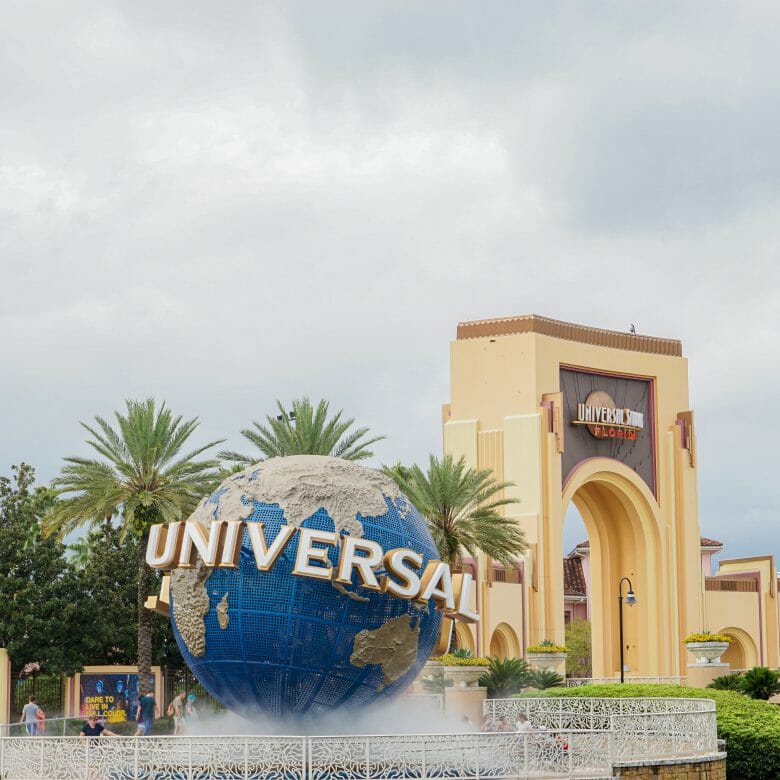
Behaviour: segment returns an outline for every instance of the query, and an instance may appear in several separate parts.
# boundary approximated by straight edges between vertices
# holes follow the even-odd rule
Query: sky
[[[772,2],[336,2],[6,2],[0,36],[0,474],[26,460],[46,482],[58,473],[62,456],[87,453],[79,422],[110,415],[129,398],[157,397],[185,416],[201,418],[196,444],[224,437],[230,449],[243,449],[239,430],[273,410],[275,398],[323,397],[387,439],[375,447],[375,462],[420,462],[441,451],[440,405],[449,399],[449,349],[458,321],[533,312],[567,321],[681,339],[690,367],[691,404],[696,413],[699,451],[699,508],[702,533],[725,542],[727,556],[779,553],[775,452],[780,428],[774,409],[780,377],[777,343],[780,320],[780,52],[776,44],[780,5]],[[579,541],[574,522],[567,527],[569,542]]]

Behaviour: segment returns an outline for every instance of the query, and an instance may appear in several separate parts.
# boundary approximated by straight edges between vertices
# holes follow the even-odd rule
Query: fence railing
[[[78,735],[80,728],[85,721],[84,717],[72,718],[59,717],[53,718],[48,718],[34,723],[36,736],[57,736]],[[0,737],[15,736],[28,736],[27,725],[24,721],[7,724],[0,724]]]
[[[600,699],[555,697],[485,701],[484,712],[496,721],[505,716],[512,724],[521,712],[526,714],[534,729],[528,732],[343,736],[211,736],[84,738],[68,736],[8,736],[0,738],[0,777],[10,780],[82,780],[86,778],[111,778],[117,780],[199,780],[216,776],[223,780],[258,780],[269,777],[287,780],[325,780],[334,776],[344,780],[369,780],[394,777],[453,778],[460,780],[496,780],[500,778],[612,778],[614,764],[636,759],[693,757],[717,754],[717,742],[714,701],[702,699]]]
[[[87,778],[121,778],[125,780],[182,780],[186,778],[232,780],[260,780],[267,777],[288,780],[366,780],[395,777],[434,778],[446,777],[461,780],[497,780],[501,778],[611,778],[612,770],[609,733],[571,730],[553,734],[503,733],[297,737],[249,737],[245,736],[112,738],[46,737],[7,737],[0,739],[0,777],[16,780],[83,780]]]
[[[648,684],[657,684],[678,685],[685,686],[687,683],[687,676],[664,676],[658,677],[647,676],[643,677],[639,676],[625,676],[625,683]],[[619,678],[614,677],[610,678],[566,678],[565,685],[570,688],[594,684],[614,684],[619,682]]]
[[[512,725],[522,712],[534,728],[553,731],[576,730],[596,731],[610,734],[610,755],[614,761],[637,759],[709,755],[717,752],[717,736],[715,702],[709,699],[657,698],[639,698],[531,697],[521,698],[485,700],[484,713],[496,722],[503,717]]]

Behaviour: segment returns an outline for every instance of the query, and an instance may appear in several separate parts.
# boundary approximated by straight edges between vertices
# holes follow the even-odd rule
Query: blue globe
[[[238,569],[175,569],[171,579],[171,616],[176,640],[190,669],[207,691],[229,709],[245,716],[260,711],[280,718],[316,714],[342,707],[359,708],[398,694],[410,685],[433,650],[441,627],[441,616],[432,603],[420,604],[358,586],[356,572],[350,586],[292,575],[299,538],[295,533],[269,571],[258,570],[248,532],[244,531]],[[422,555],[425,564],[439,555],[424,519],[387,477],[351,462],[314,456],[299,456],[265,461],[227,479],[213,494],[202,501],[193,516],[205,524],[217,519],[262,523],[269,545],[284,525],[356,534],[378,543],[382,549],[409,548]],[[361,498],[374,514],[351,513]],[[328,558],[334,567],[340,551],[330,547]],[[264,480],[266,470],[276,476]]]

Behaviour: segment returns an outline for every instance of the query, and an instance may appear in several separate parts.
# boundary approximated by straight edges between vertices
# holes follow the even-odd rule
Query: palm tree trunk
[[[153,595],[156,579],[152,570],[146,563],[145,558],[141,557],[139,564],[138,589],[137,594],[138,626],[138,639],[137,643],[139,680],[139,687],[141,691],[146,690],[151,674],[152,652],[152,612],[145,607],[145,603],[148,596]],[[141,543],[142,556],[146,553],[146,540],[145,536]]]

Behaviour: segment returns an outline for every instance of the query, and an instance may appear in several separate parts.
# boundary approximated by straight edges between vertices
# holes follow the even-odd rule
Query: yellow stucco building
[[[457,643],[481,654],[522,655],[527,646],[546,639],[564,643],[564,518],[571,502],[577,507],[589,535],[587,600],[592,630],[594,678],[619,675],[618,583],[628,576],[640,602],[634,609],[624,609],[624,669],[638,677],[685,677],[689,660],[681,640],[690,632],[725,631],[735,638],[726,659],[739,669],[757,663],[778,666],[777,577],[771,557],[723,562],[717,577],[707,570],[715,547],[702,547],[697,508],[696,430],[689,400],[687,361],[677,340],[614,332],[529,315],[460,323],[451,350],[451,401],[443,406],[444,449],[475,467],[492,469],[497,479],[515,483],[508,493],[518,501],[506,510],[525,530],[530,547],[515,569],[507,570],[484,557],[468,563],[479,583],[476,596],[482,620],[474,626],[457,625]]]

